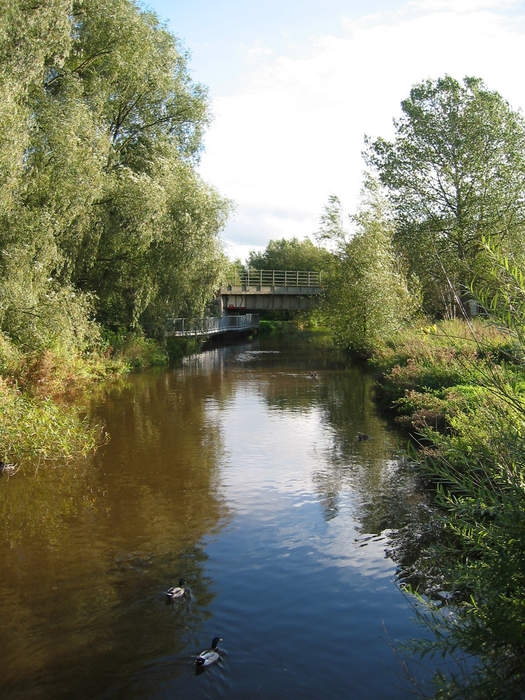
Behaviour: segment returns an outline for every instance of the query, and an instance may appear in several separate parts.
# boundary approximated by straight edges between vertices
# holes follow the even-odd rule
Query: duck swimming
[[[201,651],[195,660],[196,667],[203,667],[208,666],[216,662],[220,658],[220,654],[218,648],[217,650],[218,643],[223,641],[223,639],[219,637],[214,637],[211,644],[211,648]]]
[[[186,597],[189,593],[189,589],[185,585],[185,581],[182,577],[179,581],[179,585],[175,587],[171,587],[163,593],[168,599],[174,601]]]
[[[0,460],[0,474],[4,473],[9,474],[15,471],[15,466],[11,464],[3,462],[4,461]]]

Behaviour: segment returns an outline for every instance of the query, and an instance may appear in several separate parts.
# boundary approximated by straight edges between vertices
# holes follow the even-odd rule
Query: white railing
[[[246,329],[258,327],[259,323],[259,318],[257,314],[246,314],[242,315],[229,315],[221,317],[209,317],[189,319],[185,318],[176,318],[168,320],[166,331],[166,335],[185,336],[189,336],[210,335],[232,331],[238,331]]]
[[[242,269],[229,276],[225,283],[227,287],[272,287],[276,288],[281,287],[321,287],[321,272],[317,271],[303,271],[269,270]]]

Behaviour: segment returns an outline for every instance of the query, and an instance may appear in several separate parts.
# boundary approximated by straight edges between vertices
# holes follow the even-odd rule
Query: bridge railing
[[[258,314],[245,314],[241,315],[230,315],[219,317],[187,318],[175,318],[167,320],[166,335],[177,335],[181,336],[202,335],[211,335],[224,332],[241,330],[258,326],[259,318]]]
[[[236,272],[228,277],[225,285],[229,287],[320,287],[321,283],[321,272],[317,271],[304,271],[270,270],[243,269]]]

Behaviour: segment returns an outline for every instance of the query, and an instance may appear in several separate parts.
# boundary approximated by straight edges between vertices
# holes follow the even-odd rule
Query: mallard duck
[[[9,474],[14,472],[15,470],[15,465],[3,462],[4,461],[0,460],[0,474],[4,473]]]
[[[214,637],[211,644],[211,648],[201,651],[195,660],[195,664],[199,667],[203,667],[208,666],[216,662],[220,657],[220,653],[217,647],[219,642],[223,642],[223,639],[219,637]]]
[[[179,581],[179,585],[175,587],[170,587],[164,594],[168,599],[173,600],[181,599],[187,596],[190,590],[185,586],[185,581],[182,577]]]

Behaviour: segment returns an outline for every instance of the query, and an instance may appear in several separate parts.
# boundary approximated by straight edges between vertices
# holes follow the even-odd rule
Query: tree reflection
[[[332,436],[329,447],[319,460],[319,468],[313,472],[312,478],[322,506],[324,520],[329,521],[338,516],[340,496],[346,491],[356,495],[355,514],[359,520],[362,534],[375,533],[404,527],[416,517],[414,509],[424,498],[423,488],[409,468],[394,457],[399,447],[399,436],[380,414],[374,400],[373,378],[356,365],[345,370],[326,367],[314,382],[309,371],[281,371],[278,376],[268,378],[264,385],[263,395],[273,410],[309,413],[315,410],[320,413],[322,422],[331,428]],[[359,433],[369,436],[366,440],[359,439]]]
[[[169,649],[175,655],[192,643],[195,631],[207,619],[213,594],[203,572],[206,555],[200,543],[203,537],[226,524],[229,512],[220,492],[218,465],[222,450],[221,433],[212,412],[207,409],[208,396],[225,397],[229,390],[216,373],[202,373],[196,377],[185,371],[134,376],[128,388],[112,391],[102,404],[92,405],[93,420],[104,423],[112,439],[90,460],[59,469],[20,474],[0,484],[0,515],[3,525],[0,544],[3,577],[0,583],[0,636],[7,686],[15,697],[58,697],[57,686],[69,697],[80,697],[101,691],[112,674],[134,670],[146,658],[154,659]],[[198,602],[182,608],[165,606],[161,592],[184,576]]]

